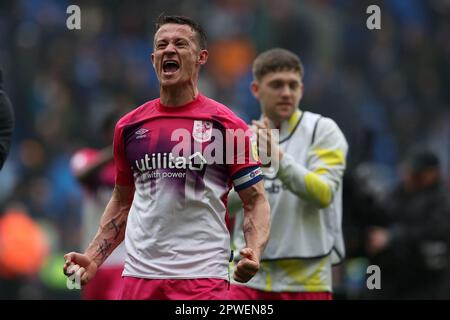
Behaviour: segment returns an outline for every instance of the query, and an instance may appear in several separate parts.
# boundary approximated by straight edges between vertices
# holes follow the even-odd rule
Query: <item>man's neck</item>
[[[269,119],[271,123],[272,128],[280,130],[283,124],[286,123],[287,130],[290,132],[297,123],[299,118],[301,114],[301,110],[296,110],[287,118],[276,118],[274,117]]]
[[[278,129],[280,129],[283,122],[288,121],[288,119],[272,118],[273,119],[269,119],[272,123],[273,128]]]
[[[176,107],[185,105],[195,100],[198,95],[198,91],[197,87],[185,86],[181,87],[160,87],[160,102],[165,106]]]

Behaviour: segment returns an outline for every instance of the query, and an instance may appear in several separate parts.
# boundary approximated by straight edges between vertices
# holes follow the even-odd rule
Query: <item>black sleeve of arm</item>
[[[410,247],[414,245],[418,245],[425,241],[450,241],[450,205],[446,197],[436,197],[432,199],[433,203],[422,210],[427,213],[427,218],[420,224],[409,225],[408,227],[395,225],[391,228],[392,234],[392,245],[398,244]]]
[[[11,141],[14,125],[14,117],[13,108],[11,103],[5,91],[3,91],[2,87],[1,70],[0,73],[0,170],[1,170],[9,152]]]

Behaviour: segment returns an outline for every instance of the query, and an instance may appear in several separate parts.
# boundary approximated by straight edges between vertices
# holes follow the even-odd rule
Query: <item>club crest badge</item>
[[[258,161],[259,159],[257,143],[257,137],[255,133],[251,133],[253,134],[250,137],[251,148],[253,159],[251,160]]]
[[[194,140],[200,143],[206,142],[210,140],[212,135],[212,133],[213,125],[211,121],[195,120],[194,123],[192,132]]]

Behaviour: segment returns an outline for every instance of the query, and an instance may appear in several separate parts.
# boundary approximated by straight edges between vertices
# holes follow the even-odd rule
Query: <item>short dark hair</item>
[[[417,174],[429,169],[440,169],[440,163],[439,159],[435,153],[429,150],[425,149],[414,148],[412,151],[410,151],[405,161],[406,163],[413,172]]]
[[[304,68],[299,56],[288,50],[280,48],[275,48],[269,50],[262,53],[254,60],[253,67],[253,78],[259,81],[267,74],[273,72],[288,70],[293,70],[299,72],[301,79],[304,74]]]
[[[196,32],[197,38],[198,43],[201,49],[207,49],[207,39],[206,34],[204,30],[199,23],[188,17],[182,16],[171,15],[167,15],[161,14],[156,21],[156,30],[155,32],[159,30],[162,25],[167,24],[174,23],[172,24],[188,25]]]

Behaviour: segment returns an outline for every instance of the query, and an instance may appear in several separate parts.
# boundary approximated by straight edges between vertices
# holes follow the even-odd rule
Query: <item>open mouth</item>
[[[173,60],[167,60],[163,62],[163,72],[167,74],[172,74],[178,71],[179,69],[179,65],[177,61]]]

